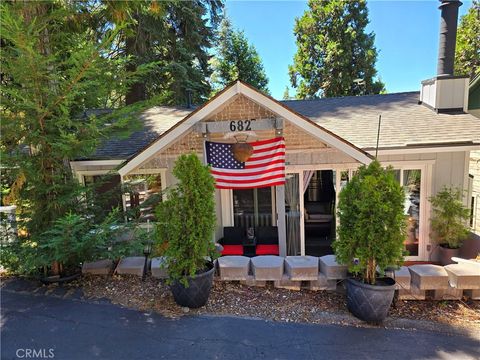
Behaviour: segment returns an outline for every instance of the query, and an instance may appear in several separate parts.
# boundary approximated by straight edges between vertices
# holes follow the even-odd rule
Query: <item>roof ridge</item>
[[[418,90],[416,91],[409,91],[390,93],[383,94],[379,94],[359,95],[361,96],[355,95],[340,96],[334,97],[329,97],[310,99],[300,99],[278,100],[283,103],[284,102],[293,102],[306,101],[304,102],[313,101],[330,100],[337,99],[358,98],[377,97],[384,96],[388,96],[406,94],[415,94],[421,92]]]

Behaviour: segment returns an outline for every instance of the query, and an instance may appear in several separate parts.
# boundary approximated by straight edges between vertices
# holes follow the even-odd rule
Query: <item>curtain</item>
[[[303,172],[303,189],[304,193],[305,193],[309,184],[311,179],[313,176],[315,172],[314,170],[308,170]]]
[[[288,210],[286,212],[287,247],[287,255],[300,255],[300,220],[299,197],[299,174],[287,174],[285,188],[285,199]]]

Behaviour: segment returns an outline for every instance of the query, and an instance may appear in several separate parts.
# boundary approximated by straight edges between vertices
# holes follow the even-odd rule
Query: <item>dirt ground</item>
[[[267,319],[278,321],[291,322],[325,323],[362,326],[363,323],[351,315],[347,310],[345,295],[337,292],[300,290],[296,291],[278,289],[269,284],[265,287],[248,287],[235,282],[215,282],[207,305],[199,309],[182,308],[175,303],[168,287],[164,282],[148,276],[144,281],[134,276],[121,276],[116,275],[108,277],[92,276],[82,278],[77,285],[81,286],[87,298],[106,298],[117,304],[146,311],[154,311],[169,317],[176,317],[188,314],[205,314],[243,316]],[[480,301],[464,299],[460,301],[396,301],[389,312],[389,320],[404,319],[440,323],[446,326],[466,328],[480,331]]]

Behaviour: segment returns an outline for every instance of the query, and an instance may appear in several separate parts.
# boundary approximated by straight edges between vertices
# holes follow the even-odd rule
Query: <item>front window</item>
[[[234,226],[239,227],[272,226],[272,190],[271,186],[266,188],[234,190],[233,191]]]
[[[155,216],[154,215],[156,205],[162,200],[162,191],[161,174],[146,174],[144,175],[129,175],[124,178],[124,190],[127,215],[130,220],[135,219],[142,222],[147,222],[147,220],[154,221]]]

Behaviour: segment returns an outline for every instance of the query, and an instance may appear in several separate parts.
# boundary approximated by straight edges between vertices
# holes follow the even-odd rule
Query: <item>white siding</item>
[[[327,150],[310,151],[290,153],[287,150],[286,157],[286,161],[287,165],[312,165],[329,164],[358,163],[355,159],[339,151],[331,149],[325,149]]]
[[[480,151],[471,151],[470,156],[469,173],[473,176],[472,197],[475,197],[474,204],[474,221],[473,219],[474,231],[475,233],[480,234]]]

